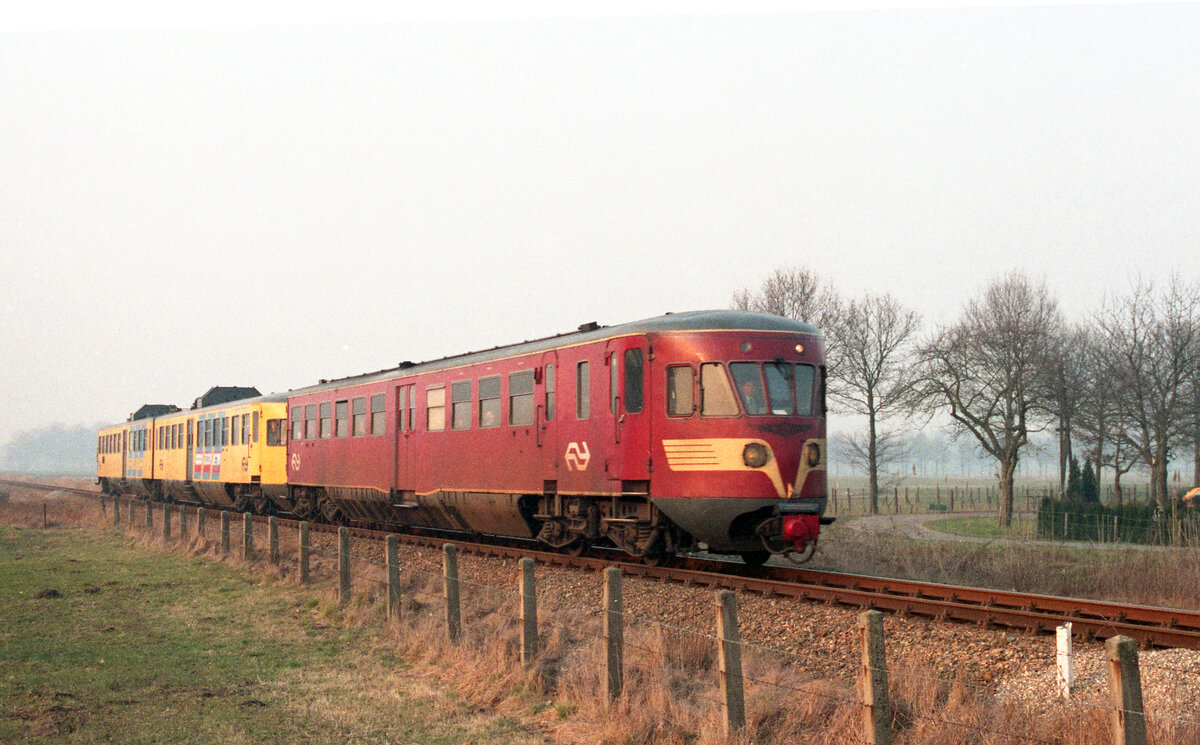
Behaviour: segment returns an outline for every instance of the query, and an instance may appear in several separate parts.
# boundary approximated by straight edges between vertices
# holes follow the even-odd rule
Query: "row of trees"
[[[758,288],[739,291],[733,297],[734,308],[777,314],[816,325],[824,331],[832,411],[864,416],[867,430],[853,445],[861,449],[868,473],[872,510],[878,510],[880,465],[896,457],[904,432],[942,418],[956,435],[968,435],[995,463],[1001,497],[1000,522],[1006,526],[1012,521],[1014,473],[1032,434],[1052,429],[1059,443],[1060,487],[1065,486],[1071,456],[1077,450],[1090,462],[1097,485],[1111,471],[1116,501],[1122,501],[1121,476],[1140,466],[1151,472],[1151,494],[1165,510],[1169,505],[1167,477],[1169,460],[1185,449],[1192,450],[1195,482],[1200,483],[1200,285],[1175,277],[1163,286],[1139,281],[1124,295],[1110,298],[1080,323],[1067,321],[1046,286],[1016,272],[996,279],[965,304],[958,321],[924,330],[920,317],[888,294],[869,293],[857,298],[844,298],[812,271],[801,267],[775,270]]]

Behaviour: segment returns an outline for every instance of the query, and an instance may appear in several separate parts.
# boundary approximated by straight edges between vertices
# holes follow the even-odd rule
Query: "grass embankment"
[[[343,623],[340,610],[317,591],[277,582],[264,583],[248,569],[132,545],[122,536],[80,531],[46,531],[0,526],[0,583],[5,595],[0,611],[0,742],[245,743],[303,742],[308,743],[500,743],[541,741],[507,720],[473,718],[467,704],[407,676],[404,661],[388,646],[379,621]]]
[[[1031,520],[1014,519],[1010,528],[1001,528],[995,514],[985,516],[969,516],[949,517],[925,523],[927,528],[960,536],[991,539],[1028,540],[1036,539],[1036,523]]]

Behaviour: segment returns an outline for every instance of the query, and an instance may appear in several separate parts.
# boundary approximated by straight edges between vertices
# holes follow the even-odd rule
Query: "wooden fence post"
[[[461,620],[459,581],[457,558],[457,547],[453,544],[447,543],[443,545],[444,559],[444,582],[445,616],[447,635],[452,642],[457,640],[460,634]]]
[[[349,602],[351,591],[349,535],[348,527],[342,526],[338,530],[339,544],[339,602],[344,605]]]
[[[280,560],[279,551],[278,518],[271,515],[268,519],[268,533],[269,555],[269,561],[274,565],[278,565]]]
[[[298,537],[298,548],[299,580],[302,585],[309,581],[309,554],[310,550],[309,539],[309,525],[308,521],[300,521],[298,528],[299,532]]]
[[[860,688],[864,710],[864,727],[866,740],[874,745],[890,745],[890,711],[882,612],[872,610],[860,613],[858,620],[861,636],[861,653]]]
[[[739,632],[736,594],[728,590],[722,590],[717,592],[717,629],[720,675],[722,694],[722,719],[726,732],[731,735],[741,730],[745,724],[744,695],[744,685],[740,652],[741,645]]]
[[[196,523],[197,529],[197,536],[201,538],[205,536],[206,511],[204,507],[197,507],[197,519]]]
[[[186,505],[178,505],[179,519],[178,518],[179,536],[180,542],[186,542],[188,534],[186,516]]]
[[[121,505],[119,496],[114,496],[113,501],[113,526],[118,526],[120,522],[120,517]]]
[[[1108,639],[1105,643],[1105,651],[1109,666],[1108,670],[1110,717],[1113,735],[1113,745],[1146,745],[1146,729],[1136,640],[1119,635]]]
[[[147,538],[149,538],[150,533],[153,529],[153,506],[151,502],[147,500],[145,503],[146,509],[146,520],[145,518]]]
[[[100,506],[101,508],[102,516],[106,516],[108,512],[107,507],[107,496],[101,495],[99,499]]]
[[[243,559],[247,561],[251,559],[253,552],[253,523],[251,513],[245,512],[243,515]]]
[[[171,534],[171,504],[164,503],[162,507],[163,516],[162,523],[162,540],[164,544],[169,542]]]
[[[536,588],[534,574],[535,561],[531,558],[523,558],[520,562],[521,571],[519,585],[521,600],[521,612],[520,616],[522,628],[521,643],[521,660],[525,665],[532,662],[537,653],[538,642],[537,631],[537,607]]]
[[[128,522],[132,528],[134,524],[136,501],[131,498],[128,502]]]
[[[605,679],[605,688],[608,699],[613,701],[620,696],[623,686],[623,608],[622,577],[620,569],[616,567],[608,567],[605,571],[605,582],[603,600],[605,611],[603,632],[606,650],[607,672]]]
[[[387,589],[386,615],[388,619],[398,620],[400,616],[400,606],[398,564],[398,536],[389,534],[386,538],[386,567]]]
[[[230,516],[228,511],[222,511],[220,518],[221,542],[222,555],[228,555],[230,551]]]

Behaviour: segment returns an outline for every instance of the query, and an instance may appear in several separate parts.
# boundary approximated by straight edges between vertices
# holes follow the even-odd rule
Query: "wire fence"
[[[320,567],[309,576],[314,585],[334,587],[340,604],[390,598],[387,614],[405,621],[391,626],[424,653],[496,655],[497,643],[508,662],[494,674],[507,675],[593,717],[598,727],[636,728],[636,740],[695,739],[716,742],[769,742],[804,738],[836,743],[1091,743],[1200,743],[1200,655],[1160,658],[1155,651],[1140,656],[1133,641],[1117,636],[1107,642],[1104,653],[1087,652],[1075,656],[1078,669],[1093,681],[1102,675],[1107,686],[1082,686],[1066,699],[1042,690],[1021,697],[1003,683],[982,683],[927,671],[906,660],[888,665],[881,613],[872,610],[859,615],[861,661],[850,675],[828,674],[828,659],[813,651],[783,649],[741,640],[734,593],[718,590],[709,609],[677,614],[669,620],[623,609],[620,573],[610,568],[604,575],[604,602],[583,603],[584,592],[539,595],[530,558],[514,569],[511,585],[462,577],[447,548],[440,564],[428,551],[404,564],[387,564],[395,553],[380,551],[380,542],[353,541],[345,528],[336,535],[308,530],[298,522],[282,519],[269,523],[267,540],[262,542],[261,523],[234,521],[209,511],[171,508],[169,520],[162,506],[131,501],[126,520],[119,501],[113,504],[113,522],[149,540],[203,547],[239,559],[276,563],[283,575],[295,577],[307,561]],[[460,636],[450,633],[449,618],[460,618]],[[613,691],[614,664],[621,681]],[[134,503],[147,517],[134,518]]]

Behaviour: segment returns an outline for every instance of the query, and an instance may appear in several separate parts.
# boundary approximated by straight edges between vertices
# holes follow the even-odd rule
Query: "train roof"
[[[396,367],[348,377],[321,381],[317,384],[288,391],[287,395],[306,394],[353,385],[358,385],[403,376],[440,370],[501,359],[517,355],[534,353],[630,335],[698,331],[741,331],[809,334],[820,337],[821,333],[815,326],[775,315],[735,310],[709,310],[675,313],[613,326],[602,326],[595,323],[582,324],[576,331],[418,363],[404,362]]]

